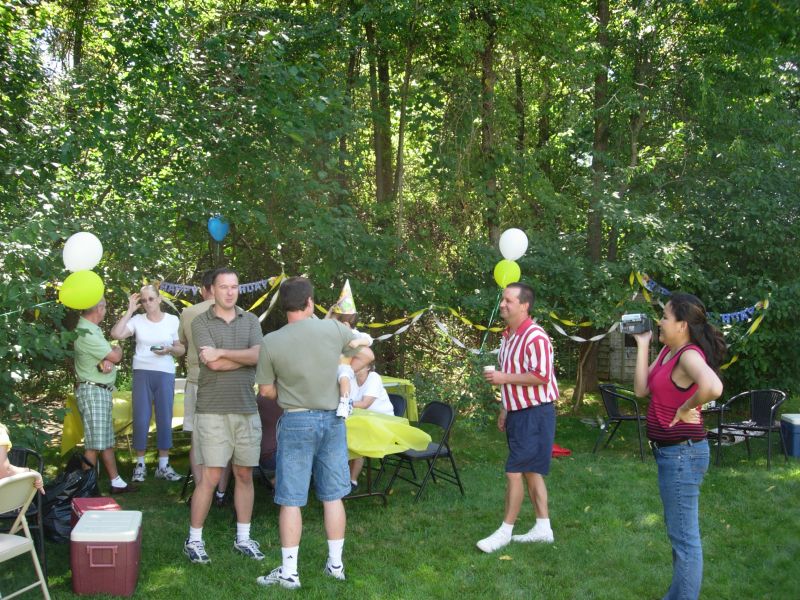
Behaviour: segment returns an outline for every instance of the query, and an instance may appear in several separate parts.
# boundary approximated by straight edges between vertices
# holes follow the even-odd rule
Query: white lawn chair
[[[50,600],[47,584],[37,556],[34,543],[25,516],[29,505],[38,492],[34,486],[37,477],[37,473],[27,472],[0,479],[0,513],[19,510],[19,514],[11,528],[10,533],[0,534],[0,564],[26,552],[30,552],[37,576],[37,581],[12,593],[3,595],[0,591],[0,597],[7,599],[13,598],[40,586],[45,600]],[[16,535],[21,529],[25,535]]]

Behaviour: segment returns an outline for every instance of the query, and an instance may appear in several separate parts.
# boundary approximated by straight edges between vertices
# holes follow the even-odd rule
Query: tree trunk
[[[542,90],[539,99],[539,110],[537,138],[537,148],[541,149],[548,143],[551,136],[550,118],[551,90],[552,86],[550,69],[546,64],[540,75]],[[538,162],[539,167],[544,174],[549,176],[552,170],[550,161],[540,158]]]
[[[607,28],[609,21],[608,0],[597,0],[597,16],[598,24],[597,43],[601,50],[600,63],[597,68],[594,83],[594,135],[592,157],[592,187],[588,215],[588,253],[590,261],[594,264],[600,263],[602,242],[602,210],[601,203],[606,184],[606,155],[608,150],[609,128],[608,85],[608,74],[610,53]]]
[[[77,70],[82,61],[83,47],[83,35],[86,19],[89,9],[88,0],[79,0],[74,4],[73,39],[72,57],[73,59],[72,66],[73,70]]]
[[[524,155],[526,140],[525,108],[522,69],[519,58],[518,53],[514,51],[513,56],[515,80],[515,91],[514,108],[517,118],[516,148],[520,158]]]
[[[376,37],[375,26],[371,20],[364,24],[370,50],[369,65],[370,92],[373,126],[373,143],[375,158],[375,170],[376,200],[383,205],[391,199],[392,170],[391,163],[390,98],[388,55],[381,47]]]
[[[486,213],[485,222],[490,243],[494,245],[498,242],[500,234],[499,215],[499,208],[500,200],[498,191],[495,158],[494,129],[493,121],[494,115],[494,91],[496,80],[496,74],[494,70],[495,51],[497,28],[496,15],[489,10],[485,10],[482,14],[482,18],[488,27],[488,31],[484,47],[480,54],[481,64],[481,147],[484,169],[484,179],[486,203]]]
[[[589,260],[594,265],[599,264],[601,260],[603,215],[601,203],[606,187],[606,155],[608,150],[610,111],[608,104],[608,74],[610,55],[610,44],[607,31],[609,20],[608,0],[597,0],[597,19],[598,25],[597,42],[600,49],[600,63],[597,67],[594,83],[594,137],[592,155],[592,187],[589,204],[587,228],[587,243]],[[581,346],[581,354],[579,379],[581,383],[580,390],[576,390],[577,397],[574,406],[575,411],[579,408],[584,392],[597,389],[598,384],[597,367],[597,344],[586,343]],[[581,328],[581,337],[588,338],[598,333],[594,328]]]
[[[395,200],[396,226],[397,237],[401,241],[404,237],[404,203],[403,198],[404,164],[403,156],[404,148],[404,137],[407,119],[407,108],[413,60],[415,49],[415,22],[412,21],[409,34],[409,41],[407,46],[402,87],[400,91],[400,111],[398,127],[398,138],[393,185],[393,195]],[[416,15],[418,11],[418,0],[412,13]]]

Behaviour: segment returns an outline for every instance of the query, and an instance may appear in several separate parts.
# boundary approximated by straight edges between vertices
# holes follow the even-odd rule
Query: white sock
[[[355,480],[351,480],[351,484],[355,486],[359,485],[357,484],[359,483]]]
[[[216,497],[221,499],[224,498],[225,494],[225,491],[220,491],[218,488],[215,492]]]
[[[125,481],[119,475],[111,481],[111,485],[114,487],[124,487],[127,485]]]
[[[534,529],[538,531],[547,531],[551,530],[550,518],[537,518],[535,523]]]
[[[203,529],[202,527],[198,528],[194,528],[190,526],[189,531],[189,541],[191,542],[198,541],[202,541],[202,535]]]
[[[159,456],[158,461],[158,463],[159,469],[163,469],[167,467],[169,458],[168,456]]]
[[[339,540],[328,540],[329,556],[330,561],[332,566],[342,566],[342,555],[344,542],[344,538]]]
[[[509,536],[511,536],[513,531],[514,524],[509,524],[505,522],[503,522],[500,527],[499,529],[503,532]]]
[[[144,467],[145,465],[145,457],[143,456],[137,456],[137,465]]]
[[[297,574],[297,570],[299,546],[293,547],[281,547],[282,557],[282,572],[286,575],[292,575]]]
[[[239,542],[250,539],[250,533],[251,523],[241,523],[237,522],[236,526],[237,530],[237,542]]]

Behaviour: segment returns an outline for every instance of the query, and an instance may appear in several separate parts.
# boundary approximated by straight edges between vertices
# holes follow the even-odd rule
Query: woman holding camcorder
[[[164,313],[161,308],[161,297],[156,285],[146,285],[130,296],[128,310],[111,330],[111,336],[119,341],[135,335],[136,348],[133,360],[132,406],[133,410],[133,444],[137,454],[137,459],[132,478],[133,482],[143,482],[146,476],[145,453],[152,411],[151,406],[155,408],[159,462],[155,474],[155,478],[176,481],[182,479],[169,464],[168,458],[172,443],[172,423],[175,379],[175,358],[185,354],[185,347],[180,343],[178,334],[179,318],[173,315]],[[136,314],[140,306],[144,308],[144,313]]]
[[[661,320],[659,339],[664,345],[655,361],[648,365],[651,331],[633,334],[638,345],[634,387],[637,397],[651,396],[647,417],[647,433],[658,467],[658,480],[667,532],[673,551],[673,578],[665,599],[698,598],[702,582],[703,559],[698,517],[700,487],[709,464],[709,447],[700,411],[702,405],[722,395],[723,385],[717,373],[726,349],[721,333],[708,323],[705,306],[697,297],[689,294],[676,293],[671,295]]]

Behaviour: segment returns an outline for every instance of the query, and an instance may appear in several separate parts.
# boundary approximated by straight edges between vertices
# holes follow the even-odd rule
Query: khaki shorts
[[[230,459],[234,465],[248,467],[258,466],[261,448],[262,424],[258,413],[250,414],[218,414],[198,413],[194,417],[193,444],[196,454],[196,463],[211,467],[225,467]]]
[[[198,384],[196,383],[186,382],[184,392],[184,400],[183,431],[193,431],[194,426],[195,412],[197,397]]]

